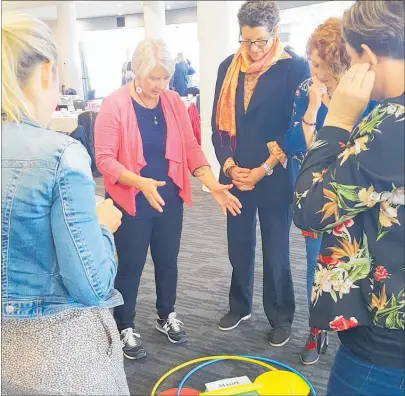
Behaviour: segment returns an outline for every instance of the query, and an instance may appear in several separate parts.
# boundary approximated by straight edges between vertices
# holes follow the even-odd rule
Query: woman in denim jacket
[[[45,24],[31,17],[17,14],[5,14],[2,18],[2,176],[2,269],[1,274],[2,314],[2,391],[6,394],[33,394],[129,395],[123,364],[119,336],[114,322],[108,309],[122,304],[122,297],[113,287],[116,270],[114,243],[112,233],[119,227],[122,215],[109,200],[100,204],[96,211],[95,192],[88,155],[81,145],[69,137],[46,129],[57,103],[58,89],[56,47],[50,30]]]

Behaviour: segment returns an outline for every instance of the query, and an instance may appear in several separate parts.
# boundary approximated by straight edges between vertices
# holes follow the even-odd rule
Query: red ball
[[[199,396],[201,392],[197,390],[190,388],[182,388],[180,392],[180,395],[183,396]],[[157,396],[176,396],[178,388],[172,388],[159,393],[159,395]]]

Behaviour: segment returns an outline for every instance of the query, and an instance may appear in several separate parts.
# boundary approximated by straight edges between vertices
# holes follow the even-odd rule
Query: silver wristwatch
[[[269,167],[266,163],[262,163],[264,164],[260,165],[264,168],[266,176],[271,176],[273,173],[273,169]]]

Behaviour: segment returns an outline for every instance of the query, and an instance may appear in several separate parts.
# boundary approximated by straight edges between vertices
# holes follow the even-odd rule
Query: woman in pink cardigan
[[[124,305],[115,308],[114,315],[122,339],[124,356],[130,359],[140,359],[146,355],[139,336],[134,331],[135,308],[139,285],[149,246],[154,264],[157,299],[156,305],[158,317],[156,323],[157,330],[165,334],[171,343],[185,343],[188,339],[183,324],[177,317],[174,309],[177,283],[177,264],[183,220],[183,201],[191,206],[191,189],[189,177],[189,171],[208,188],[225,215],[227,211],[234,215],[240,214],[241,203],[228,191],[233,185],[219,185],[194,136],[186,108],[179,95],[166,89],[174,70],[174,62],[164,41],[147,39],[140,43],[134,54],[132,64],[135,80],[125,85],[105,98],[97,118],[95,130],[95,146],[97,167],[104,177],[106,193],[123,212],[122,225],[115,235],[115,240],[119,263],[115,286],[121,293],[124,299]]]

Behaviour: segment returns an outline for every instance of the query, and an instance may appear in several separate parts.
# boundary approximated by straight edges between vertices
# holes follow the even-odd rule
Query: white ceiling
[[[142,1],[117,1],[74,1],[76,8],[77,19],[93,18],[102,17],[124,15],[135,14],[142,13]],[[56,6],[59,1],[26,1],[2,0],[2,7],[4,11],[11,10],[17,10],[28,13],[42,20],[57,20],[57,15]],[[196,7],[196,1],[165,1],[166,10]]]

